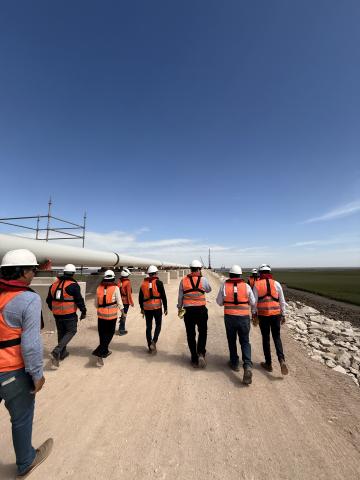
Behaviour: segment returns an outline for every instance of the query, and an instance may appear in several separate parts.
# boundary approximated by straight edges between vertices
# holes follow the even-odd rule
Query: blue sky
[[[236,263],[249,267],[266,261],[275,266],[360,266],[360,91],[360,3],[356,0],[252,1],[233,0],[132,1],[68,1],[57,2],[37,1],[0,2],[0,159],[4,173],[0,196],[0,216],[30,215],[46,211],[48,196],[52,194],[56,214],[79,222],[85,209],[89,214],[86,246],[184,262],[201,255],[205,259],[208,247],[213,249],[213,262],[218,265]]]

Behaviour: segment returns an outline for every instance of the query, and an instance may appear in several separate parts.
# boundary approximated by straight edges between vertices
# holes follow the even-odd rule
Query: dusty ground
[[[132,480],[153,479],[205,480],[213,479],[236,480],[324,479],[355,480],[360,479],[360,391],[350,379],[310,360],[302,349],[289,336],[285,327],[283,337],[290,373],[288,377],[282,378],[277,363],[273,374],[268,374],[257,367],[262,358],[259,330],[253,329],[252,334],[254,369],[253,385],[246,387],[241,384],[241,374],[232,372],[226,365],[228,354],[221,309],[214,304],[218,281],[210,277],[214,290],[209,296],[208,369],[196,371],[190,366],[183,322],[176,317],[176,301],[177,281],[173,281],[167,288],[170,306],[158,344],[159,353],[154,357],[146,353],[144,321],[135,309],[130,311],[128,323],[129,334],[124,337],[115,337],[112,344],[113,355],[108,358],[103,369],[96,368],[88,353],[97,345],[96,319],[94,310],[81,325],[80,330],[70,347],[71,355],[57,371],[46,370],[46,385],[37,398],[34,440],[35,447],[50,435],[55,439],[54,451],[47,461],[32,474],[32,480],[73,479],[85,480],[112,479]],[[0,476],[2,480],[13,478],[14,462],[8,414],[2,405],[0,421]],[[45,335],[46,353],[54,345],[54,335]]]

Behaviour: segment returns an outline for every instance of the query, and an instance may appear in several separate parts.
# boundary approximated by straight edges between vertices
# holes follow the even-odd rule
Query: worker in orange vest
[[[64,268],[62,276],[58,277],[54,283],[50,287],[46,301],[55,318],[58,338],[58,344],[53,350],[50,355],[53,366],[58,368],[60,364],[60,360],[64,360],[69,354],[66,347],[77,332],[77,322],[78,324],[77,309],[81,311],[80,321],[86,317],[86,309],[85,302],[81,294],[80,286],[73,277],[76,272],[76,267],[72,264],[67,264]]]
[[[163,283],[156,275],[158,271],[157,267],[153,265],[149,265],[147,272],[148,276],[142,282],[139,293],[139,302],[142,315],[145,316],[146,322],[146,336],[149,353],[156,354],[157,350],[157,346],[156,345],[161,331],[162,321],[162,306],[164,309],[164,315],[167,316],[167,299]],[[154,334],[152,334],[153,320],[155,321],[155,327]]]
[[[270,373],[273,369],[272,364],[270,344],[270,330],[272,335],[276,351],[282,374],[287,376],[288,370],[285,360],[282,343],[280,335],[281,325],[285,323],[286,305],[282,288],[279,282],[275,281],[271,273],[271,267],[266,264],[262,264],[259,268],[260,277],[253,289],[255,300],[257,304],[257,316],[253,316],[253,323],[255,326],[259,323],[262,339],[265,362],[261,362],[261,366]]]
[[[119,287],[123,304],[123,312],[120,318],[119,326],[119,330],[118,334],[121,336],[126,334],[129,332],[126,329],[126,319],[130,304],[134,308],[134,304],[132,296],[132,291],[131,282],[129,278],[130,272],[128,269],[124,268],[120,274],[120,278],[118,282],[118,287]]]
[[[108,348],[109,345],[114,335],[119,311],[123,312],[123,305],[119,288],[116,283],[115,274],[112,270],[106,270],[104,274],[103,280],[97,288],[95,300],[95,305],[97,309],[98,323],[98,330],[100,342],[97,348],[91,353],[98,358],[96,363],[98,367],[102,367],[105,364],[103,359],[108,357],[112,353]]]
[[[49,438],[36,450],[32,445],[32,433],[35,403],[35,396],[42,388],[45,382],[43,371],[43,350],[40,331],[41,327],[41,298],[29,286],[34,277],[38,264],[35,255],[30,251],[23,248],[6,252],[1,263],[0,296],[0,402],[2,398],[11,417],[13,445],[15,450],[18,478],[25,478],[47,458],[51,452],[53,445],[53,439]]]
[[[180,281],[177,306],[179,311],[179,316],[181,316],[181,309],[185,309],[184,321],[186,330],[188,344],[191,355],[191,363],[194,368],[206,368],[206,362],[205,358],[206,352],[207,330],[208,313],[205,294],[210,292],[211,288],[206,278],[201,274],[202,265],[199,260],[193,260],[190,266],[191,273],[187,275]],[[196,339],[196,326],[198,329],[198,339]]]
[[[220,288],[216,300],[219,305],[224,307],[224,319],[230,355],[229,367],[236,372],[240,370],[239,361],[239,357],[237,353],[237,337],[238,335],[241,347],[244,372],[243,379],[243,383],[247,385],[252,384],[252,372],[251,345],[249,340],[250,328],[250,314],[256,312],[256,305],[254,296],[251,287],[241,278],[242,270],[239,265],[233,265],[229,272],[230,278],[223,283]]]
[[[247,283],[249,284],[252,289],[257,281],[258,281],[259,277],[258,273],[258,269],[254,268],[251,273],[253,274],[249,277],[249,278]]]

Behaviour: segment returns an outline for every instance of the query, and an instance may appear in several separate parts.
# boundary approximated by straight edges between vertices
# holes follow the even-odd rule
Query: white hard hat
[[[111,279],[115,279],[115,273],[111,270],[106,270],[104,273],[104,279],[110,280]]]
[[[147,273],[150,274],[158,272],[158,268],[154,265],[150,265],[147,270]]]
[[[72,273],[72,274],[76,272],[76,268],[75,265],[71,264],[66,264],[68,265],[65,265],[63,272],[68,274]]]
[[[121,271],[120,276],[123,277],[128,277],[130,275],[130,271],[126,268],[125,268]]]
[[[251,272],[254,273],[258,273],[258,269],[257,268],[253,268]]]
[[[193,260],[190,265],[190,268],[202,268],[202,263],[198,260]]]
[[[258,270],[261,272],[262,271],[269,271],[269,272],[271,271],[271,267],[267,264],[263,264],[261,265],[260,266]]]
[[[242,274],[242,270],[240,266],[238,265],[233,265],[230,270],[229,273],[234,274],[240,274],[240,275]]]
[[[6,253],[3,258],[1,263],[1,267],[27,266],[38,266],[37,260],[34,254],[30,250],[24,249],[18,249],[14,250],[11,250]]]

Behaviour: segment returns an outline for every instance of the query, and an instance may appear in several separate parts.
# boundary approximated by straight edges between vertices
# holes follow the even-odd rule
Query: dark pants
[[[285,359],[280,335],[281,323],[281,315],[275,315],[273,316],[259,316],[259,324],[262,336],[263,349],[265,358],[265,362],[268,364],[272,363],[271,355],[270,342],[270,329],[272,336],[274,342],[277,356],[279,361],[283,360]]]
[[[114,335],[117,321],[117,317],[113,320],[105,320],[98,318],[98,327],[99,339],[100,343],[98,347],[91,353],[97,357],[106,358],[109,354],[108,347]]]
[[[251,368],[252,367],[251,354],[251,345],[249,341],[250,325],[250,316],[226,315],[224,317],[226,331],[230,355],[230,360],[233,366],[239,365],[239,357],[237,353],[237,336],[239,337],[242,353],[243,366]]]
[[[120,318],[119,327],[119,331],[122,332],[126,330],[125,326],[126,320],[126,315],[129,309],[129,304],[124,304],[124,308],[123,310],[125,315],[122,314]]]
[[[184,316],[184,321],[186,329],[187,339],[192,361],[197,363],[199,354],[205,355],[206,353],[207,330],[208,312],[206,306],[200,306],[198,307],[186,307],[186,312]],[[196,325],[198,329],[198,339],[196,342]]]
[[[30,393],[34,386],[31,376],[23,369],[7,372],[0,372],[0,400],[4,399],[6,407],[10,415],[12,426],[12,435],[17,467],[19,474],[23,473],[31,464],[35,457],[35,450],[32,445],[32,431],[35,401],[35,395]]]
[[[149,347],[152,342],[157,343],[158,339],[161,329],[162,321],[162,309],[149,310],[145,310],[146,328],[146,338]],[[153,318],[155,321],[155,327],[154,334],[152,337]]]
[[[57,328],[58,338],[58,345],[54,349],[52,353],[56,355],[60,355],[60,359],[64,358],[66,354],[66,346],[71,340],[77,332],[77,326],[78,320],[77,315],[73,315],[75,316],[71,318],[62,319],[61,317],[55,317],[56,324]]]

